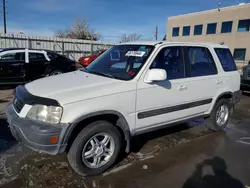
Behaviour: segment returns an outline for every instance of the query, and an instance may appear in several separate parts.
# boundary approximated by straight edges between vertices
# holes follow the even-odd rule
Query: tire
[[[88,176],[97,175],[105,171],[113,165],[116,161],[119,155],[121,147],[121,135],[119,131],[115,126],[110,123],[106,121],[97,121],[90,124],[83,129],[76,138],[71,146],[67,155],[69,163],[74,170],[79,174],[84,176]],[[99,141],[101,145],[103,140],[101,138],[103,134],[106,136],[110,136],[109,147],[113,146],[113,151],[111,156],[107,157],[102,156],[101,158],[104,161],[102,166],[90,166],[89,161],[94,163],[94,158],[84,159],[85,155],[87,152],[91,152],[94,148],[98,148],[95,150],[95,156],[102,155],[101,153],[104,152],[106,156],[105,149],[101,150],[98,149],[99,147],[95,146],[93,148],[92,142],[96,145],[95,136]],[[83,155],[83,151],[88,151],[84,153],[84,157]],[[108,158],[107,162],[104,158]],[[89,156],[93,154],[87,155]],[[111,151],[112,149],[108,150]]]
[[[49,73],[49,76],[60,75],[58,74],[63,74],[63,71],[62,71],[58,69],[54,70]]]
[[[224,129],[227,125],[231,118],[232,114],[233,107],[231,106],[230,101],[229,99],[222,98],[216,103],[214,107],[210,117],[205,120],[205,124],[207,128],[212,130],[215,131],[220,131]],[[220,123],[218,122],[219,110],[221,110],[221,107],[224,107],[228,109],[226,110],[225,108],[225,114],[226,114],[222,122]]]

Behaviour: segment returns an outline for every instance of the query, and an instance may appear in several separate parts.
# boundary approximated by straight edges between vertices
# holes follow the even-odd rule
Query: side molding
[[[212,102],[212,99],[204,99],[206,100],[194,101],[196,102],[187,103],[175,106],[173,106],[157,109],[152,110],[138,113],[137,117],[139,118],[137,119],[142,119],[159,115],[173,112],[186,109],[195,107],[204,105],[209,104]]]

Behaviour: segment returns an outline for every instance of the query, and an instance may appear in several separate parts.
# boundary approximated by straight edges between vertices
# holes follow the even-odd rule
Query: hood
[[[131,82],[124,81],[110,78],[97,75],[91,74],[81,71],[77,71],[54,76],[52,76],[36,80],[32,82],[25,85],[26,89],[32,94],[38,96],[49,98],[57,100],[61,104],[65,104],[74,102],[93,98],[111,94],[116,93],[122,92],[135,89],[135,85],[131,88]]]

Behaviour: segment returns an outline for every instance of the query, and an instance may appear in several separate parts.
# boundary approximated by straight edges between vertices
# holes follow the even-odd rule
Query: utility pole
[[[157,42],[158,38],[158,26],[156,26],[155,35],[155,39]]]
[[[7,33],[6,22],[6,7],[5,0],[3,0],[3,12],[4,26],[4,33],[6,34]]]

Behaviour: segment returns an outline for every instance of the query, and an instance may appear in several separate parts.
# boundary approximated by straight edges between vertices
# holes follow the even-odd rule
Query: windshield
[[[90,73],[96,74],[113,78],[124,80],[129,80],[135,77],[140,70],[141,68],[147,60],[154,48],[154,46],[140,45],[118,45],[112,47],[104,53],[86,68],[85,72],[86,71]]]

